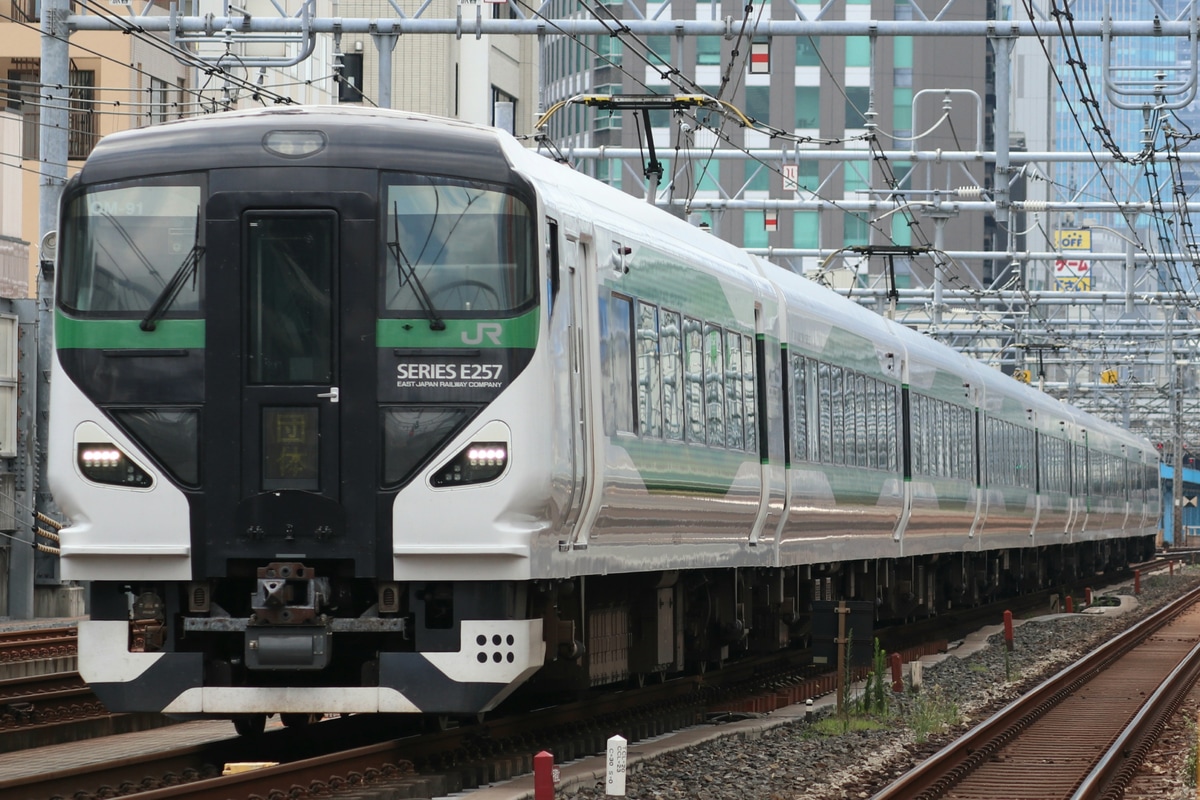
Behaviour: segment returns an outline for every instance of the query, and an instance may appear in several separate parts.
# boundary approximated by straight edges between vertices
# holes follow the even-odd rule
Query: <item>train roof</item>
[[[259,166],[277,168],[283,163],[306,167],[369,168],[428,171],[436,163],[440,173],[496,182],[510,182],[512,173],[498,130],[455,120],[393,110],[348,106],[280,106],[191,118],[111,134],[100,141],[81,170],[80,181],[94,183],[198,169]],[[262,139],[268,130],[320,130],[329,143],[322,151],[300,158],[285,158],[265,150]]]

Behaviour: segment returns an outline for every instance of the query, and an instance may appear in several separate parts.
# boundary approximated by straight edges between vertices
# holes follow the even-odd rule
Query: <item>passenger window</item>
[[[659,341],[662,361],[663,407],[664,435],[668,440],[682,441],[684,437],[683,411],[684,403],[683,377],[684,373],[682,359],[680,317],[679,313],[663,310],[661,314],[661,320]]]
[[[803,356],[793,355],[791,359],[792,374],[791,389],[792,455],[795,460],[807,460],[809,456],[808,448],[807,411],[807,387],[806,377],[807,361]]]
[[[741,336],[729,330],[726,334],[726,357],[725,386],[727,429],[727,444],[730,449],[742,450],[744,446],[743,424],[742,371],[742,359]]]
[[[830,370],[831,382],[831,400],[830,404],[832,427],[832,462],[836,465],[844,465],[846,461],[846,425],[845,421],[846,411],[846,405],[844,393],[843,372],[841,367],[833,365]]]
[[[629,298],[613,294],[608,301],[607,331],[601,331],[601,361],[608,366],[609,391],[605,392],[608,404],[606,419],[611,419],[613,427],[619,432],[634,433],[634,397],[632,384],[633,366],[631,362],[632,343],[631,338],[631,322],[632,304]]]
[[[855,461],[858,467],[868,467],[867,450],[869,441],[867,420],[869,416],[867,412],[868,406],[865,400],[865,393],[866,379],[864,375],[856,373],[854,377],[854,404],[855,426]]]
[[[641,435],[657,438],[662,436],[662,386],[660,368],[658,307],[642,302],[638,302],[637,344],[637,366],[638,420]]]
[[[707,438],[708,445],[725,447],[724,390],[722,332],[720,328],[706,324],[704,338],[704,368]]]
[[[705,437],[703,331],[700,321],[685,317],[684,337],[685,353],[687,435],[687,441],[695,443],[705,443]]]
[[[832,426],[833,422],[832,405],[832,390],[831,367],[827,362],[818,362],[817,367],[818,386],[819,440],[819,460],[825,463],[834,463],[832,440],[834,436]]]
[[[746,335],[742,337],[742,362],[745,438],[745,450],[753,453],[758,451],[758,430],[756,364],[755,341],[754,336]]]

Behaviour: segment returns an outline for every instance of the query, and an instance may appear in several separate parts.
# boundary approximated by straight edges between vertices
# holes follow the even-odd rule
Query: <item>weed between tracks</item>
[[[847,698],[841,713],[819,719],[806,729],[807,734],[821,736],[836,736],[854,732],[862,732],[894,728],[898,725],[910,729],[917,743],[922,744],[933,734],[943,731],[959,722],[962,716],[957,705],[936,685],[915,690],[910,684],[906,693],[898,697],[892,694],[886,655],[876,638],[871,670],[859,694]]]

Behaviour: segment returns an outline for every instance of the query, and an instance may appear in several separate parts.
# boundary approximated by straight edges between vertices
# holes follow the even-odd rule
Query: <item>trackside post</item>
[[[626,793],[627,743],[626,739],[619,735],[613,735],[607,742],[606,795],[624,797]]]
[[[553,800],[555,793],[555,768],[553,755],[547,751],[542,751],[534,756],[534,800]]]

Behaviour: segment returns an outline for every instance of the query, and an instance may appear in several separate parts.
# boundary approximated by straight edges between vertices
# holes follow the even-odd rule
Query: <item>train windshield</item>
[[[185,312],[193,314],[200,309],[200,273],[196,267],[202,255],[202,187],[197,183],[190,185],[135,185],[98,188],[77,196],[67,204],[60,271],[59,304],[72,311],[103,316],[145,318],[154,307],[156,314]],[[168,308],[163,299],[170,295]]]
[[[535,298],[535,257],[532,216],[525,202],[499,186],[449,178],[405,175],[386,178],[385,240],[388,248],[383,300],[385,310],[397,316],[459,317],[504,315],[526,308]]]

